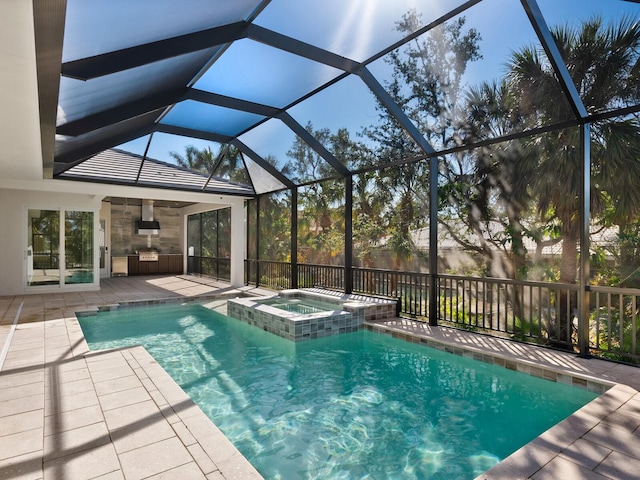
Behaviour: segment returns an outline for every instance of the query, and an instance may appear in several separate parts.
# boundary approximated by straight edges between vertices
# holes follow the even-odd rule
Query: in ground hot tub
[[[388,318],[396,316],[396,301],[356,295],[341,295],[315,289],[298,289],[296,290],[284,290],[271,296],[229,299],[227,303],[227,314],[235,318],[290,340],[297,341],[356,331],[360,328],[365,320],[375,320]]]

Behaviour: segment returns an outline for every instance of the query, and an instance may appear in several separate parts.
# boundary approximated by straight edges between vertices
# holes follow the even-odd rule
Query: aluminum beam
[[[291,206],[290,213],[291,217],[290,221],[291,225],[290,238],[291,272],[291,284],[290,288],[295,289],[299,287],[298,263],[297,259],[298,255],[298,188],[296,187],[291,188]]]
[[[243,21],[170,38],[77,60],[62,63],[62,75],[81,80],[87,80],[130,69],[162,60],[222,45],[244,37],[247,23]]]
[[[345,177],[350,175],[349,170],[341,163],[313,136],[301,125],[286,112],[283,112],[277,117],[292,130],[319,155],[333,167],[341,176]]]
[[[361,64],[345,57],[341,56],[307,43],[292,38],[253,24],[247,26],[246,37],[250,39],[273,47],[335,68],[350,73],[355,73],[361,66]]]
[[[192,100],[213,105],[260,115],[271,118],[279,114],[282,110],[278,108],[244,100],[213,93],[191,88],[185,93],[183,100]]]
[[[120,132],[111,136],[99,139],[99,141],[84,145],[76,149],[72,149],[55,157],[55,163],[69,163],[76,162],[80,159],[86,159],[92,156],[115,146],[119,145],[148,134],[152,133],[154,125],[144,125],[144,126],[124,132]]]
[[[520,0],[549,60],[558,78],[560,85],[568,99],[574,114],[576,118],[583,119],[588,116],[587,111],[559,50],[557,45],[554,40],[549,28],[536,0]]]
[[[166,124],[156,124],[154,129],[155,131],[165,133],[200,139],[220,143],[228,143],[232,137],[209,132]]]
[[[357,72],[360,77],[389,112],[400,124],[426,154],[431,155],[435,153],[435,151],[396,102],[393,99],[366,67],[363,67]]]
[[[586,123],[580,127],[580,144],[582,157],[581,168],[581,192],[580,213],[581,217],[580,246],[580,288],[578,296],[578,344],[580,356],[586,358],[590,356],[589,349],[589,331],[590,297],[589,291],[590,279],[590,216],[591,194],[591,131],[590,124]]]
[[[233,139],[228,142],[237,147],[242,153],[247,155],[257,164],[275,178],[287,188],[291,189],[295,187],[295,184],[288,178],[282,174],[279,170],[264,159],[244,143],[237,139]]]
[[[187,88],[181,88],[176,90],[149,96],[90,115],[58,126],[56,130],[57,134],[68,136],[79,136],[104,127],[166,107],[180,101],[186,95]]]

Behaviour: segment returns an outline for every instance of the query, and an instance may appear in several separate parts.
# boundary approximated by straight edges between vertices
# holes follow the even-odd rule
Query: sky
[[[254,23],[361,62],[402,37],[394,25],[402,13],[414,7],[422,16],[423,23],[428,23],[462,2],[458,0],[351,0],[319,0],[315,1],[285,0],[272,0]],[[339,71],[250,40],[241,40],[230,47],[196,83],[195,87],[282,108],[298,96],[337,76]],[[467,85],[497,79],[505,72],[505,63],[511,52],[525,46],[539,44],[519,0],[484,0],[464,13],[468,26],[480,31],[483,59],[468,66],[465,80]],[[289,114],[303,126],[312,121],[314,128],[329,128],[333,133],[343,126],[355,132],[376,122],[375,99],[361,79],[353,75],[289,110]],[[609,19],[615,19],[626,13],[640,17],[640,4],[618,0],[537,0],[549,26],[567,23],[575,25],[597,14]],[[275,156],[281,166],[286,160],[286,153],[296,137],[280,120],[270,120],[239,138],[263,157]],[[218,145],[196,139],[176,137],[171,135],[155,134],[147,156],[172,163],[171,151],[182,153],[186,145],[218,150]],[[368,66],[383,86],[390,78],[388,64],[382,58]],[[119,147],[140,154],[144,152],[148,136]]]

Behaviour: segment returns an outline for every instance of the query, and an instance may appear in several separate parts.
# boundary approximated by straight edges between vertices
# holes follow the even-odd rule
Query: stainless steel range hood
[[[159,222],[153,220],[153,200],[142,200],[142,220],[136,222],[135,227],[136,234],[143,235],[159,235],[160,231],[160,226]]]

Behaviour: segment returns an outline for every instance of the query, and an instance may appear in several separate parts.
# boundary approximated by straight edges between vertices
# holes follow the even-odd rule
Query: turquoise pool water
[[[79,319],[89,345],[93,350],[142,344],[260,472],[266,479],[472,479],[598,395],[371,332],[365,331],[294,343],[198,305],[122,309]]]
[[[297,313],[305,315],[310,314],[329,311],[339,310],[338,305],[307,299],[303,300],[297,299],[282,299],[279,298],[275,299],[267,300],[259,302],[262,304],[271,306],[285,311]]]

